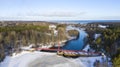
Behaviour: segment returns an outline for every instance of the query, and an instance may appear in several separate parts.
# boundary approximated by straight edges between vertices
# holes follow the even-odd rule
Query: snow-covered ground
[[[88,51],[89,48],[90,50],[90,45],[88,43],[83,50],[84,51]]]
[[[101,25],[98,25],[98,27],[103,28],[105,28],[109,26]]]
[[[67,58],[60,56],[56,55],[56,53],[51,53],[36,51],[32,52],[26,51],[22,51],[21,53],[17,54],[14,53],[12,56],[6,56],[6,57],[3,62],[0,63],[0,67],[93,67],[94,62],[97,60],[100,60],[98,61],[102,62],[102,56],[92,57],[81,57],[74,59],[76,58]],[[89,45],[87,45],[84,50],[86,51],[87,50],[90,48]]]
[[[32,52],[24,51],[16,55],[15,54],[14,52],[13,56],[9,57],[11,56],[6,56],[6,57],[3,62],[0,63],[0,67],[28,67],[29,63],[34,60],[40,57],[47,55],[53,55],[53,52],[52,54],[50,53],[36,52]]]
[[[76,66],[74,67],[84,66],[81,64],[80,66],[77,62],[76,63],[74,59],[71,59],[65,58],[61,56],[59,56],[54,53],[39,52],[36,51],[31,53],[32,52],[25,51],[21,52],[22,53],[15,55],[14,53],[13,56],[9,57],[11,56],[7,56],[4,61],[0,63],[0,67],[44,67],[42,66],[47,67],[65,67],[63,66],[67,67],[71,67]]]
[[[97,34],[97,32],[94,36],[95,40],[99,37],[101,36],[101,34]]]

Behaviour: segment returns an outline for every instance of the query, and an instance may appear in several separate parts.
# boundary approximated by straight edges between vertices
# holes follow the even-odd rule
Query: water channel
[[[65,43],[67,44],[63,46],[62,49],[69,50],[82,50],[83,46],[84,47],[86,40],[85,40],[87,36],[87,33],[83,30],[79,30],[79,35],[76,39],[70,40]]]

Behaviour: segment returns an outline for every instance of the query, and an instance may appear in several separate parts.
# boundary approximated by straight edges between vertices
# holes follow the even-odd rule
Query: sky
[[[0,0],[0,20],[120,20],[120,0]]]

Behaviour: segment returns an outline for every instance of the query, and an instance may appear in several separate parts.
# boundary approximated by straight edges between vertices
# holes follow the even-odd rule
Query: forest
[[[67,38],[65,34],[65,27],[67,26],[63,25],[57,25],[56,31],[57,29],[58,33],[57,35],[54,34],[54,30],[49,30],[49,25],[18,25],[16,26],[8,26],[0,27],[0,61],[2,61],[6,55],[12,55],[13,52],[20,52],[21,48],[20,50],[20,47],[27,46],[31,44],[34,44],[35,47],[39,47],[45,45],[53,45],[53,46],[59,41],[66,40]]]
[[[120,62],[119,64],[120,60],[120,26],[112,25],[114,26],[110,26],[103,30],[95,30],[95,33],[98,33],[102,35],[96,39],[95,40],[93,36],[91,37],[92,36],[88,37],[89,41],[91,47],[97,51],[99,51],[104,53],[108,56],[106,57],[110,57],[112,62],[113,62],[113,66],[116,67],[120,67]]]

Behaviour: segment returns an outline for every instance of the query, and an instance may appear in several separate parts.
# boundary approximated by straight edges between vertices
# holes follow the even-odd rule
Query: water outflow
[[[63,46],[62,49],[69,50],[81,50],[85,44],[85,40],[83,39],[86,39],[87,33],[83,30],[79,30],[79,35],[77,39],[75,39],[71,40],[65,43],[67,44]]]

